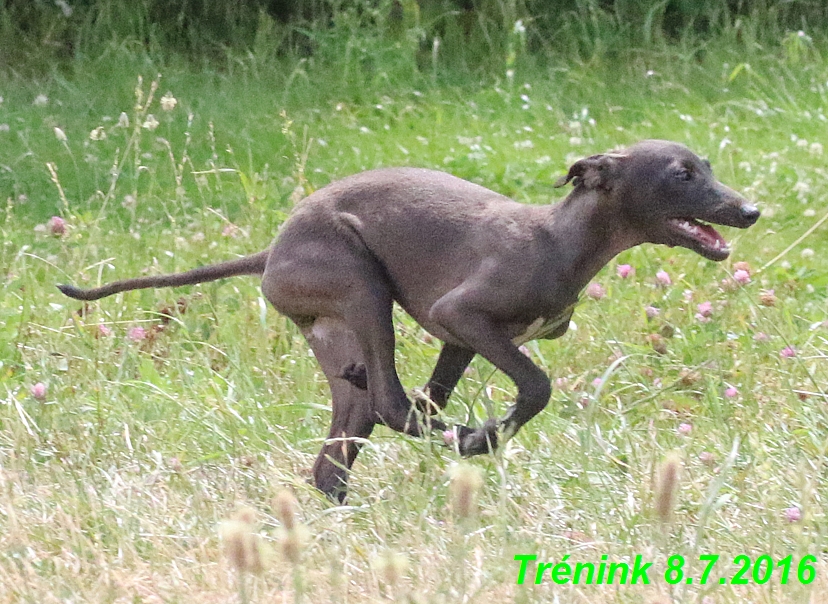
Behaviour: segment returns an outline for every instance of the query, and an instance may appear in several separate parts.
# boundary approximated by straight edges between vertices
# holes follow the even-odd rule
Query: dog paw
[[[364,390],[368,390],[367,375],[367,371],[365,365],[362,363],[352,363],[343,368],[342,372],[339,377],[346,380],[358,389]]]
[[[457,437],[459,444],[458,448],[461,455],[465,457],[490,453],[497,449],[498,443],[498,424],[496,420],[489,420],[480,429],[473,429],[463,426],[458,426],[457,431]]]

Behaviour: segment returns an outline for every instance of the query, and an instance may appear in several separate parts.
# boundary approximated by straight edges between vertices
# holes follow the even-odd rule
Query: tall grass
[[[822,31],[828,23],[828,10],[823,3],[804,0],[750,2],[743,0],[471,0],[319,0],[297,4],[275,0],[252,0],[230,3],[213,0],[191,0],[187,2],[92,0],[77,2],[11,1],[0,6],[0,65],[3,69],[42,72],[58,61],[97,56],[115,44],[139,45],[157,56],[185,55],[194,63],[226,64],[242,54],[263,58],[361,59],[363,69],[382,55],[398,57],[408,67],[428,71],[436,64],[485,71],[513,62],[521,52],[528,52],[537,59],[557,57],[587,61],[626,56],[632,51],[656,49],[675,44],[700,53],[709,41],[724,38],[751,51],[755,45],[777,45],[788,31]]]
[[[650,47],[610,53],[587,46],[533,51],[533,22],[482,41],[498,52],[471,59],[473,43],[454,57],[451,35],[465,40],[459,13],[433,19],[422,2],[420,28],[443,27],[436,50],[429,36],[394,39],[384,13],[339,12],[336,24],[301,33],[311,47],[275,47],[268,42],[292,28],[256,15],[258,43],[181,57],[150,40],[118,34],[105,39],[96,54],[80,43],[63,63],[43,49],[7,71],[0,92],[0,363],[0,602],[249,601],[413,602],[676,602],[821,601],[825,592],[826,329],[828,274],[820,260],[826,255],[824,146],[828,145],[825,45],[816,32],[779,26],[774,39],[750,16],[701,47],[698,37],[653,36]],[[759,225],[745,233],[727,229],[735,254],[722,266],[703,261],[688,251],[649,246],[627,252],[597,277],[608,294],[578,307],[575,329],[559,341],[530,343],[527,351],[557,383],[551,405],[499,454],[471,460],[471,472],[448,450],[379,428],[355,465],[349,507],[332,507],[305,481],[331,414],[325,381],[296,328],[266,306],[255,281],[245,278],[200,287],[124,294],[85,306],[66,300],[53,286],[65,280],[90,285],[126,276],[178,270],[265,248],[298,198],[344,175],[389,164],[441,168],[529,203],[549,203],[559,196],[550,185],[577,158],[647,137],[678,139],[710,159],[719,178],[757,201],[764,213]],[[722,555],[721,575],[732,576],[734,555],[819,555],[815,584],[667,585],[661,577],[669,555],[693,558],[709,553]],[[535,553],[544,561],[626,560],[638,553],[656,563],[655,585],[624,588],[515,585],[518,553]],[[451,421],[479,422],[513,401],[513,385],[478,358],[462,381],[447,412]],[[398,312],[398,365],[407,389],[425,383],[438,345]],[[532,5],[492,3],[482,25],[493,31]],[[608,4],[582,4],[598,24],[615,19]],[[668,464],[681,465],[664,499],[663,470]],[[666,31],[667,9],[651,20]]]

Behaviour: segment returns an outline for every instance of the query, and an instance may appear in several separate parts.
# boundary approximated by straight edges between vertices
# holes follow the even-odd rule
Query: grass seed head
[[[405,575],[408,568],[408,559],[404,554],[388,551],[374,559],[373,566],[382,579],[384,583],[392,587],[396,586]]]
[[[673,452],[666,455],[659,466],[655,494],[655,509],[657,517],[661,523],[669,523],[672,519],[676,502],[682,465],[681,459],[678,453]]]
[[[480,469],[469,464],[461,463],[453,467],[450,474],[450,490],[453,510],[460,519],[464,519],[472,517],[475,512],[476,496],[483,484],[483,478]]]
[[[295,517],[297,512],[298,504],[292,492],[286,489],[281,489],[275,496],[273,500],[273,506],[275,515],[282,525],[287,530],[292,530],[296,525],[296,521]]]
[[[222,522],[219,528],[219,532],[224,544],[225,554],[233,567],[240,573],[261,574],[265,569],[266,547],[259,535],[255,533],[255,511],[248,507],[243,507],[238,509],[230,519]]]

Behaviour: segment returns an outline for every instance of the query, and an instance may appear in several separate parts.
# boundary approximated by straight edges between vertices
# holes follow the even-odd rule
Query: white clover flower
[[[5,123],[0,123],[0,132],[8,132],[10,131],[10,127],[9,124]]]
[[[809,150],[809,154],[816,156],[821,156],[823,153],[823,145],[817,142],[815,142],[810,145]]]
[[[156,118],[152,114],[148,114],[145,120],[142,125],[142,128],[153,131],[160,125]]]
[[[160,104],[163,111],[172,111],[176,106],[178,101],[172,94],[171,92],[167,92],[160,100]]]
[[[106,133],[103,126],[99,126],[91,131],[89,135],[89,139],[94,141],[98,141],[106,139],[107,137]]]
[[[38,106],[44,106],[48,104],[49,100],[47,96],[43,94],[38,94],[35,98],[33,102],[33,105]]]
[[[129,119],[129,118],[126,112],[122,112],[119,117],[117,126],[124,128],[128,128],[130,124]]]
[[[65,142],[68,140],[66,135],[64,131],[60,128],[58,127],[54,127],[54,132],[56,136],[57,139],[61,142]]]

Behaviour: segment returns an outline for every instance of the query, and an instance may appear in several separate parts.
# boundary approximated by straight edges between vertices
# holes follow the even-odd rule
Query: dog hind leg
[[[363,363],[362,351],[355,334],[342,321],[326,318],[319,318],[310,326],[303,328],[302,332],[308,342],[328,381],[332,397],[332,420],[329,434],[318,456],[313,469],[315,485],[333,500],[343,503],[346,495],[348,474],[362,446],[362,441],[370,436],[376,422],[368,392],[354,386],[339,376],[343,365]]]

